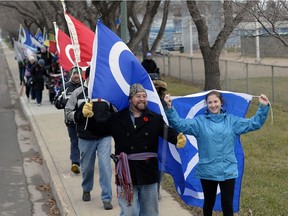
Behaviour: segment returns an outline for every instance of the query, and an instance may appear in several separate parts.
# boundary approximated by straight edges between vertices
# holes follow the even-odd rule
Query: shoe
[[[72,164],[71,169],[72,172],[76,174],[79,174],[80,172],[80,170],[79,165],[75,164]]]
[[[91,197],[90,192],[87,192],[83,191],[82,200],[86,202],[90,201],[91,199]]]
[[[113,207],[110,201],[106,202],[103,202],[104,208],[105,210],[109,210],[113,209]]]
[[[41,103],[36,104],[39,106],[41,106]]]

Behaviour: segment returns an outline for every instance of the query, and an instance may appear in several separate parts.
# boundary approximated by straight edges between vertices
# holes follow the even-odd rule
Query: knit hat
[[[145,92],[146,94],[146,92],[143,86],[139,83],[136,83],[132,85],[131,84],[130,89],[129,98],[131,98],[136,94],[140,92]]]
[[[161,89],[167,90],[167,83],[161,80],[153,80],[153,83],[156,89],[159,88],[163,88]]]
[[[85,75],[85,79],[87,79],[89,77],[90,73],[90,66],[86,68]]]
[[[38,63],[40,66],[44,66],[45,64],[45,60],[44,59],[40,59],[39,58]]]
[[[79,73],[80,72],[81,75],[82,71],[82,70],[79,66],[79,70],[78,70],[77,66],[75,66],[73,67],[70,69],[71,75],[75,74],[73,73]]]
[[[146,55],[148,58],[148,56],[152,56],[152,55],[149,51]]]
[[[35,57],[33,56],[29,56],[28,60],[31,61],[35,61]]]

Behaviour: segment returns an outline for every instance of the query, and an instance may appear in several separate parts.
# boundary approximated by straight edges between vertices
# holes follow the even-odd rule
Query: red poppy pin
[[[148,118],[146,117],[145,117],[142,119],[146,122],[148,122]]]

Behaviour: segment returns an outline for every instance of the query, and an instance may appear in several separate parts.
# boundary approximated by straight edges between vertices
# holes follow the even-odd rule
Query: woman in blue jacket
[[[212,213],[216,198],[217,189],[218,183],[221,190],[221,203],[224,216],[233,216],[233,201],[235,180],[238,176],[237,162],[234,149],[235,141],[238,135],[253,131],[261,128],[267,117],[269,109],[268,97],[262,94],[259,98],[260,105],[255,115],[250,118],[243,118],[226,113],[222,108],[223,102],[224,102],[220,92],[216,91],[210,91],[206,97],[206,101],[208,108],[204,115],[197,116],[192,119],[181,119],[176,111],[172,106],[170,95],[166,95],[164,100],[165,100],[167,104],[166,115],[172,127],[185,134],[194,136],[197,140],[198,145],[199,161],[195,173],[196,177],[200,179],[204,194],[203,216],[212,216]]]

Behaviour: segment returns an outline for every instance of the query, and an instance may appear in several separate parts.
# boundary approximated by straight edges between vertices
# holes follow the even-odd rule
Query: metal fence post
[[[169,64],[171,63],[170,60],[170,54],[168,54],[168,76],[170,76],[171,65]]]
[[[225,76],[226,82],[225,87],[227,91],[228,89],[228,68],[227,70],[228,65],[228,61],[226,59],[225,62]]]
[[[165,71],[166,72],[165,57],[165,53],[163,51],[163,59],[162,57],[163,61],[163,66],[164,72],[163,70],[164,75],[166,75]]]
[[[192,84],[194,82],[194,78],[193,69],[193,59],[194,58],[190,57],[190,64],[191,70]]]
[[[179,78],[181,81],[181,56],[178,56],[178,60],[179,72]]]
[[[272,104],[274,104],[274,95],[275,97],[274,92],[274,67],[272,64],[271,68],[272,76],[272,81],[271,79],[272,83]]]
[[[246,64],[246,92],[248,95],[249,91],[249,73],[248,66],[249,66],[247,62]]]

